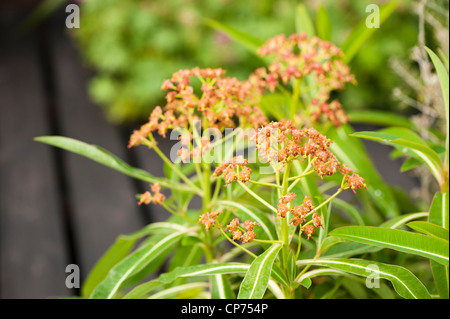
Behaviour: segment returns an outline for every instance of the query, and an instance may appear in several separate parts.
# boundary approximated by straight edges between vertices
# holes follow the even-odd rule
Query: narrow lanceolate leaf
[[[343,125],[339,128],[332,127],[327,133],[327,136],[334,141],[330,149],[340,160],[366,180],[368,191],[374,202],[387,217],[394,217],[400,215],[399,208],[390,188],[389,188],[375,168],[364,147],[360,140],[348,136],[355,132],[349,125]]]
[[[117,157],[104,149],[95,145],[88,144],[74,139],[60,136],[43,136],[35,138],[36,141],[57,147],[78,154],[129,176],[150,183],[160,183],[161,186],[181,190],[190,190],[190,189],[180,184],[174,183],[170,183],[162,179],[153,176],[144,170],[133,167],[127,164]]]
[[[296,9],[295,24],[297,34],[298,33],[305,33],[310,37],[314,36],[315,34],[314,26],[311,18],[310,17],[308,10],[305,4],[299,4]]]
[[[159,242],[146,245],[130,255],[111,269],[107,277],[95,289],[89,298],[108,299],[113,298],[118,291],[123,282],[134,273],[147,265],[157,258],[161,254],[168,250],[172,249],[176,242],[182,238],[185,234],[185,232],[176,232],[165,237]]]
[[[415,129],[415,125],[406,117],[394,114],[395,113],[384,111],[378,111],[364,110],[362,111],[351,111],[347,114],[351,123],[359,123],[372,124],[384,126],[396,126],[405,127],[411,129]]]
[[[449,262],[449,242],[441,239],[435,238],[420,234],[404,231],[379,227],[363,226],[348,226],[344,227],[338,228],[330,232],[330,235],[343,238],[362,243],[375,246],[392,249],[403,252],[422,256],[431,259],[448,266]]]
[[[440,84],[442,91],[444,102],[444,109],[446,120],[446,133],[447,131],[446,138],[446,164],[448,164],[449,156],[449,130],[450,126],[449,119],[449,75],[444,65],[437,55],[433,51],[426,47],[426,49],[433,63],[439,78]]]
[[[216,275],[211,276],[211,298],[214,299],[235,299],[235,295],[232,289],[228,279],[225,275],[220,274],[216,274]]]
[[[439,225],[448,230],[449,228],[449,204],[448,193],[440,194],[442,193],[436,193],[430,208],[429,218],[429,222]],[[449,267],[438,263],[434,261],[431,261],[431,267],[436,287],[438,291],[441,298],[445,299],[449,299]]]
[[[416,222],[411,222],[407,224],[407,226],[418,232],[434,237],[446,240],[448,241],[449,239],[449,230],[435,224],[433,224],[428,222],[418,221],[414,221]]]
[[[331,41],[332,29],[332,28],[329,16],[324,6],[320,6],[318,10],[316,23],[317,25],[317,33],[318,37],[322,39],[327,41]]]
[[[238,263],[220,263],[216,264],[205,264],[180,268],[182,267],[177,268],[171,272],[163,274],[158,277],[158,281],[165,283],[169,283],[173,281],[177,278],[184,277],[189,277],[206,276],[220,274],[235,274],[246,273],[250,267],[250,264]]]
[[[314,260],[310,259],[297,261],[297,265],[318,265],[332,268],[360,276],[368,277],[372,280],[375,278],[385,279],[390,281],[399,295],[408,299],[431,299],[430,294],[420,280],[416,277],[408,270],[399,266],[385,264],[368,260],[356,259],[320,259]]]
[[[448,193],[436,193],[430,208],[429,217],[429,222],[439,225],[446,229],[449,229],[449,198]]]
[[[243,45],[252,52],[256,53],[257,49],[265,43],[258,38],[252,35],[239,30],[218,21],[211,19],[205,19],[205,24],[214,29],[221,31],[225,33],[232,38]]]
[[[178,298],[184,299],[193,298],[198,295],[202,291],[210,285],[205,282],[193,282],[195,283],[190,283],[177,286],[166,289],[156,293],[148,297],[148,299],[166,299],[180,297]]]
[[[350,62],[360,49],[378,28],[368,28],[366,24],[366,17],[352,31],[348,37],[344,42],[341,47],[345,55],[345,62],[348,63]],[[386,4],[380,7],[379,14],[379,19],[380,25],[389,17],[398,5],[398,1],[394,1]]]
[[[250,267],[241,284],[238,296],[238,299],[261,299],[264,295],[268,285],[270,278],[273,264],[281,248],[281,244],[273,244],[271,247],[253,261]]]
[[[419,212],[417,213],[406,214],[399,216],[395,217],[381,224],[380,227],[387,228],[395,229],[413,220],[424,218],[429,216],[428,212]]]
[[[245,274],[250,267],[250,264],[236,263],[219,263],[215,264],[204,264],[186,267],[179,267],[170,272],[162,274],[156,279],[137,286],[124,297],[127,299],[135,299],[143,297],[149,293],[165,284],[170,284],[180,278],[185,278],[200,277],[213,276],[227,274]]]
[[[320,250],[320,254],[324,257],[331,258],[339,258],[348,257],[359,254],[379,251],[384,248],[375,246],[370,246],[357,242],[347,242],[346,243],[347,239],[329,236],[324,241]],[[395,229],[405,224],[410,221],[421,218],[427,217],[429,213],[422,212],[418,213],[415,213],[403,215],[395,217],[380,225],[380,227]],[[332,205],[336,204],[336,200],[335,198]]]
[[[178,231],[184,231],[186,228],[178,224],[166,222],[159,222],[150,224],[136,232],[129,234],[119,236],[116,241],[100,259],[90,273],[83,285],[82,290],[82,296],[86,297],[90,296],[96,286],[105,279],[112,267],[125,258],[132,249],[137,240],[152,233],[162,232],[165,233],[172,233]]]
[[[114,243],[106,252],[97,263],[89,274],[85,282],[83,283],[81,291],[83,297],[89,297],[97,285],[105,279],[109,271],[113,267],[119,262],[125,258],[131,250],[136,240],[127,238],[124,236],[119,236]]]
[[[420,140],[416,134],[405,128],[388,128],[390,129],[385,129],[374,132],[359,132],[351,134],[351,136],[372,140],[395,147],[400,150],[410,155],[423,162],[429,169],[438,182],[442,185],[443,179],[442,172],[443,168],[439,155],[424,142]]]

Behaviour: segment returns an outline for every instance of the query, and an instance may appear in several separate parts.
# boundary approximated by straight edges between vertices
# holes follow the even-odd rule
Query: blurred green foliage
[[[81,28],[72,31],[84,59],[97,72],[89,84],[89,92],[95,102],[104,106],[109,119],[118,123],[146,118],[153,107],[164,102],[160,86],[162,81],[180,68],[205,67],[221,67],[226,69],[229,75],[244,79],[262,63],[235,41],[231,41],[226,35],[207,26],[204,19],[210,18],[252,35],[263,40],[280,33],[289,34],[295,32],[295,7],[301,1],[287,0],[266,0],[252,1],[222,0],[218,1],[194,0],[169,0],[165,1],[145,0],[89,0],[81,3]],[[393,102],[388,92],[399,83],[400,79],[389,70],[388,59],[393,56],[407,60],[409,50],[417,41],[417,20],[411,9],[411,1],[405,0],[362,49],[353,60],[351,66],[359,83],[356,87],[349,86],[339,94],[345,110],[373,107],[380,109],[390,108]],[[303,1],[315,17],[320,4],[328,11],[332,28],[331,41],[340,45],[352,29],[369,14],[365,11],[368,4],[375,2],[381,4],[386,1],[325,0],[321,1]]]

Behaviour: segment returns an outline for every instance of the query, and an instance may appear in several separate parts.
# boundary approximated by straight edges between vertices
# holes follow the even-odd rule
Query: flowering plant
[[[259,55],[273,57],[269,66],[258,69],[243,81],[230,77],[221,69],[202,69],[180,70],[162,84],[162,90],[167,91],[165,107],[155,107],[148,121],[131,135],[128,147],[146,146],[157,153],[170,170],[170,177],[157,178],[142,170],[131,167],[102,149],[63,137],[41,137],[39,141],[79,153],[128,175],[151,183],[150,189],[138,195],[138,205],[162,205],[172,216],[164,222],[151,224],[115,243],[87,278],[82,290],[83,296],[94,298],[167,298],[175,297],[212,298],[284,298],[329,297],[318,289],[320,281],[311,281],[317,277],[327,277],[326,287],[334,287],[333,293],[343,284],[351,295],[353,285],[362,285],[358,276],[387,279],[391,284],[368,293],[386,298],[394,298],[396,294],[406,298],[431,298],[430,293],[422,282],[406,268],[383,263],[371,257],[384,247],[430,259],[437,272],[448,266],[448,212],[447,227],[424,222],[411,226],[417,233],[395,229],[409,221],[445,211],[445,199],[448,193],[448,175],[439,173],[444,182],[443,194],[434,201],[429,214],[421,213],[401,215],[389,189],[368,161],[363,147],[348,136],[350,130],[344,110],[336,99],[331,100],[331,92],[343,89],[346,83],[356,83],[338,47],[329,42],[300,33],[288,37],[281,35],[270,39],[258,49]],[[171,139],[177,141],[168,157],[159,149],[154,134],[165,136],[170,133]],[[348,188],[357,196],[351,200],[362,204],[362,208],[357,208],[337,196]],[[170,260],[169,269],[150,281],[142,280],[163,266],[165,260]],[[333,227],[346,223],[335,214],[335,206],[358,226]],[[426,148],[404,142],[402,146],[432,156]],[[381,224],[376,222],[377,209],[393,219]],[[192,200],[196,195],[202,199],[202,208],[192,208]],[[273,109],[266,111],[270,101]],[[337,274],[338,280],[329,279]],[[168,257],[175,246],[175,253]],[[349,258],[356,255],[364,258]]]

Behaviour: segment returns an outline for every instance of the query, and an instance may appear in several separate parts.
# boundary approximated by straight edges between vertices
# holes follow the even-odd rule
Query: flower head
[[[218,216],[223,212],[215,210],[211,212],[206,212],[200,216],[200,218],[198,222],[198,224],[203,224],[206,231],[208,232],[211,227],[215,225],[216,225],[216,220]]]

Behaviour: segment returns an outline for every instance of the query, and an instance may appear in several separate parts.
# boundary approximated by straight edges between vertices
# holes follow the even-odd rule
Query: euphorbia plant
[[[279,36],[269,40],[260,50],[261,55],[275,54],[275,61],[266,69],[258,69],[244,81],[226,77],[223,69],[204,69],[180,70],[162,84],[162,89],[167,91],[165,107],[155,107],[148,121],[132,134],[128,147],[146,146],[158,154],[168,169],[167,178],[157,178],[144,171],[129,166],[100,148],[63,137],[42,137],[37,140],[81,154],[131,176],[151,183],[150,189],[139,195],[138,204],[161,204],[172,216],[166,222],[151,224],[133,234],[120,237],[94,268],[85,283],[82,292],[84,296],[95,298],[168,298],[172,297],[253,298],[273,297],[282,298],[306,297],[312,278],[319,275],[350,275],[367,276],[366,270],[375,265],[380,276],[391,281],[396,291],[403,297],[425,298],[430,296],[423,284],[407,269],[369,260],[320,258],[337,246],[341,258],[372,251],[374,247],[339,245],[344,240],[329,236],[332,201],[345,189],[366,191],[365,176],[360,176],[338,159],[332,148],[332,141],[319,131],[346,123],[345,114],[337,101],[329,101],[331,92],[354,80],[348,68],[342,61],[342,52],[331,43],[301,34],[296,34],[289,37]],[[278,89],[289,102],[286,119],[270,122],[259,107],[266,94]],[[153,134],[167,135],[170,131],[171,138],[178,141],[169,158],[159,149]],[[145,277],[160,267],[176,246],[167,271],[152,281],[142,282]],[[316,185],[315,175],[337,187],[331,195]],[[195,195],[202,199],[202,209],[192,209],[190,202]],[[443,258],[432,257],[438,262],[445,263],[445,254],[438,248],[426,256],[436,254]],[[361,218],[350,209],[350,215],[358,222]],[[312,264],[325,267],[309,271]],[[394,228],[402,224],[403,220],[388,226]],[[338,148],[341,156],[353,157]],[[301,90],[303,81],[308,83],[307,90]],[[137,241],[144,237],[148,238],[136,245]],[[406,220],[422,217],[415,215]]]

